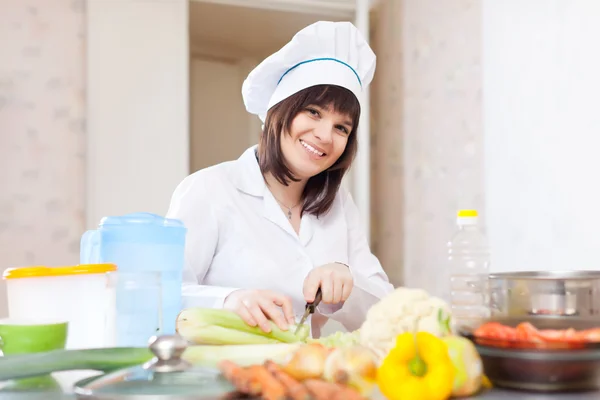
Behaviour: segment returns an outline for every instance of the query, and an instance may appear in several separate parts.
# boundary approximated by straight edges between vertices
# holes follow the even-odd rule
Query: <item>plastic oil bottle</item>
[[[489,299],[488,279],[490,267],[490,254],[487,239],[480,229],[478,222],[478,214],[476,210],[459,210],[457,214],[457,222],[458,230],[448,244],[448,252],[450,283],[450,303],[456,327],[476,327],[480,324],[482,319],[489,316],[488,297]]]

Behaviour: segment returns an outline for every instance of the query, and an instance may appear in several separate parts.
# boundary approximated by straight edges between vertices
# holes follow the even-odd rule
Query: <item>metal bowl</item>
[[[566,348],[562,346],[548,346],[544,348],[534,348],[516,345],[507,346],[506,341],[496,344],[492,341],[475,338],[470,330],[463,330],[461,334],[473,341],[482,359],[485,373],[495,386],[513,389],[546,392],[596,390],[600,388],[600,343],[592,343],[576,348]],[[529,322],[539,329],[565,329],[572,328],[580,330],[600,327],[600,319],[578,318],[564,318],[553,316],[535,316],[527,318],[493,318],[485,322],[498,322],[508,326],[514,327],[523,322]]]
[[[600,271],[540,271],[536,272],[520,272],[494,273],[489,275],[490,293],[490,307],[492,316],[517,316],[550,315],[566,317],[600,317]]]

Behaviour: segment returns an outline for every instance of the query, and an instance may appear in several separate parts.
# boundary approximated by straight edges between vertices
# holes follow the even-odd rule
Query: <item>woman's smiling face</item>
[[[330,168],[340,157],[344,152],[350,134],[353,130],[354,122],[349,115],[334,110],[332,106],[309,105],[298,113],[292,121],[289,132],[282,132],[281,143],[281,151],[288,167],[295,177],[306,180]]]

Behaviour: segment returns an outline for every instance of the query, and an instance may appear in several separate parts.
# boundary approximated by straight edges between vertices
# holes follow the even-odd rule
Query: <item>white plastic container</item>
[[[114,300],[114,290],[109,283],[109,274],[118,270],[114,264],[91,264],[77,266],[55,267],[37,266],[33,267],[13,268],[6,270],[3,275],[7,288],[9,318],[67,321],[69,323],[66,349],[99,348],[112,346],[110,331],[115,319]]]

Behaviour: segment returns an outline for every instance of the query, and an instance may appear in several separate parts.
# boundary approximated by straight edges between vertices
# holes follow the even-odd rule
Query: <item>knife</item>
[[[315,300],[311,303],[307,303],[305,307],[305,311],[303,316],[300,322],[297,326],[295,333],[296,334],[298,333],[300,328],[306,321],[309,315],[314,313],[317,306],[318,306],[322,299],[322,295],[321,288],[319,287],[315,296]]]

